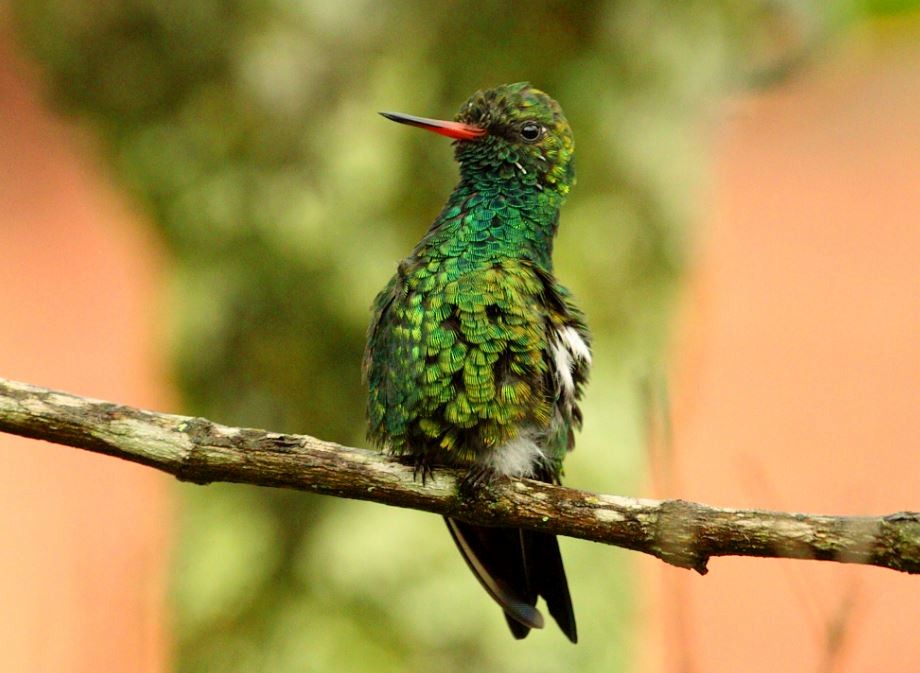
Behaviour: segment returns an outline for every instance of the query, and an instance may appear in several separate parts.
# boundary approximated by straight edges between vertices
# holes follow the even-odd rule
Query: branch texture
[[[425,485],[413,480],[412,468],[376,452],[334,444],[303,435],[291,435],[219,425],[205,419],[152,412],[0,379],[0,431],[75,447],[136,462],[199,484],[222,481],[296,489],[427,511],[482,524],[520,527],[611,544],[650,554],[673,565],[705,573],[710,557],[729,555],[809,559],[873,565],[915,574],[920,573],[920,512],[901,512],[879,517],[834,516],[719,508],[678,500],[653,500],[594,494],[528,480],[509,480],[486,487],[467,499],[457,496],[457,472],[442,468]]]

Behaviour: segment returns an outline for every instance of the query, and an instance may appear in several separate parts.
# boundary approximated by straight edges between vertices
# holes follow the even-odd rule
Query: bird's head
[[[455,139],[456,153],[464,178],[501,181],[529,186],[542,190],[551,190],[565,196],[574,182],[574,138],[570,127],[558,103],[543,92],[525,83],[515,83],[477,92],[464,103],[454,121],[435,120],[397,113],[380,113],[389,119],[423,128]]]

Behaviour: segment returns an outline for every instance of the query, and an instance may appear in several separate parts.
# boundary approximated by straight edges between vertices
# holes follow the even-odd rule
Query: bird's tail
[[[544,627],[543,615],[535,608],[538,596],[544,597],[551,615],[565,634],[573,643],[577,642],[577,629],[566,577],[556,537],[548,534],[520,529],[477,526],[449,518],[444,518],[457,546],[471,570],[489,594],[503,609],[511,632],[517,640],[526,637],[530,630]]]

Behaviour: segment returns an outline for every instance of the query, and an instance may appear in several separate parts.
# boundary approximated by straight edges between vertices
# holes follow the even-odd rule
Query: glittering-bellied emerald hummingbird
[[[369,438],[393,455],[411,460],[423,477],[438,465],[469,468],[465,484],[474,487],[498,476],[527,477],[558,484],[565,456],[574,446],[574,430],[582,425],[578,403],[591,361],[589,335],[582,315],[553,275],[552,248],[562,205],[574,181],[573,134],[557,102],[525,82],[477,92],[463,105],[454,122],[383,112],[384,117],[453,138],[462,178],[435,221],[375,300],[363,367],[368,385]],[[480,526],[449,518],[445,520],[460,552],[487,592],[500,604],[514,637],[521,638],[545,623],[535,604],[542,595],[552,616],[571,641],[577,642],[576,623],[556,536],[533,531]]]

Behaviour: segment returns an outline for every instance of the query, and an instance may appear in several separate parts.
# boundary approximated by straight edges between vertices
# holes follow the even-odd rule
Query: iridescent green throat
[[[547,271],[551,271],[553,240],[558,226],[559,210],[565,197],[554,190],[541,190],[504,184],[483,184],[473,178],[461,182],[453,192],[444,208],[427,233],[414,250],[412,256],[424,259],[456,259],[457,265],[454,271],[459,274],[487,266],[502,259],[529,259]]]

